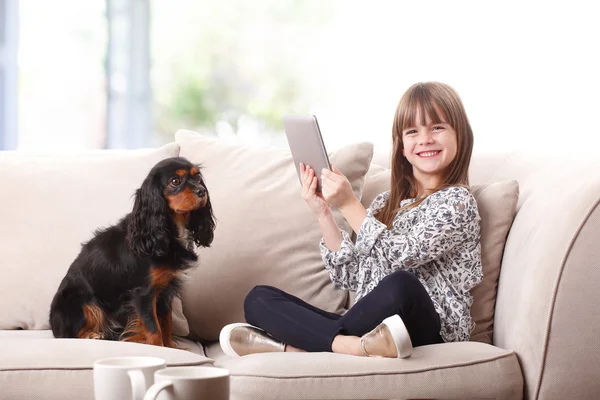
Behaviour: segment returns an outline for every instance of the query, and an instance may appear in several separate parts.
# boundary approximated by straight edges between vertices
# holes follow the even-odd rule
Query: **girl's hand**
[[[336,167],[332,165],[332,171],[325,169],[322,170],[322,196],[329,204],[339,208],[341,208],[351,203],[356,199],[349,181]]]
[[[315,214],[318,218],[330,211],[328,203],[326,202],[321,193],[316,192],[318,180],[313,169],[309,166],[306,166],[302,163],[300,163],[300,167],[302,186],[301,195]]]

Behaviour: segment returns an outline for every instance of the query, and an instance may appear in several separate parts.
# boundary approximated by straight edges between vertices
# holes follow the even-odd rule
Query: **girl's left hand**
[[[322,194],[324,198],[329,204],[338,208],[342,208],[346,205],[351,203],[355,198],[350,182],[334,165],[331,165],[332,171],[323,168],[321,177],[322,181]]]

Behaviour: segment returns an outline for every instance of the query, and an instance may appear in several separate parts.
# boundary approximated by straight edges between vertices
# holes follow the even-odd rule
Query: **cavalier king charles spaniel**
[[[115,225],[96,231],[93,238],[82,246],[81,251],[69,268],[58,289],[51,304],[50,323],[54,336],[58,338],[85,338],[130,341],[168,347],[176,347],[171,337],[172,323],[172,301],[175,296],[180,296],[183,272],[194,266],[197,259],[194,246],[209,247],[212,241],[215,224],[209,194],[198,166],[181,157],[164,159],[154,166],[136,193],[132,212],[126,215]]]

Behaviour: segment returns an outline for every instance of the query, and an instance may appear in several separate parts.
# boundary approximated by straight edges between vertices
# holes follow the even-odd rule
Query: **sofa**
[[[364,358],[328,353],[271,353],[232,358],[223,355],[217,342],[220,329],[227,323],[244,321],[243,298],[257,284],[275,285],[327,311],[342,312],[352,304],[353,294],[333,286],[319,256],[320,228],[299,195],[300,187],[289,149],[251,146],[204,136],[188,131],[178,131],[173,142],[155,149],[67,151],[49,154],[8,151],[0,153],[0,399],[93,399],[92,361],[100,358],[129,355],[162,356],[169,366],[215,365],[231,371],[231,399],[567,399],[595,399],[600,397],[600,242],[600,161],[578,154],[474,153],[469,177],[482,219],[482,256],[485,280],[473,290],[472,316],[477,324],[470,341],[418,347],[409,359]],[[177,349],[140,344],[84,339],[54,339],[49,328],[48,315],[51,299],[72,260],[97,228],[112,224],[132,208],[132,195],[152,166],[162,159],[178,155],[201,164],[217,221],[213,246],[198,249],[199,264],[187,274],[181,298],[172,304]],[[331,160],[350,180],[353,190],[365,206],[380,192],[389,188],[389,152],[364,141],[330,151]],[[335,216],[341,229],[352,230],[337,211]]]

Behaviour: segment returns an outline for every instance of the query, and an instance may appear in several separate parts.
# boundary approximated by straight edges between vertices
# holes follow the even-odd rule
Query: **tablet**
[[[303,163],[310,166],[314,171],[318,178],[317,191],[321,192],[321,170],[324,168],[331,170],[331,165],[322,138],[316,117],[312,115],[298,115],[286,114],[282,118],[285,131],[295,166],[301,184],[301,175],[299,163]]]

